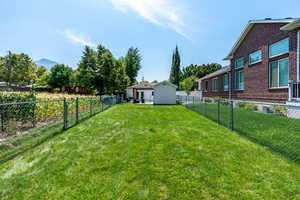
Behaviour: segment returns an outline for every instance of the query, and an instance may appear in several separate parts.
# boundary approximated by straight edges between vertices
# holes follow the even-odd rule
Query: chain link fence
[[[113,105],[120,103],[121,99],[117,96],[105,96],[103,97],[95,97],[60,99],[45,100],[28,102],[17,102],[0,104],[0,160],[4,160],[12,156],[22,152],[33,146],[37,145],[49,138],[77,124],[81,121],[103,111]]]
[[[234,131],[250,140],[265,146],[271,150],[284,156],[300,164],[300,106],[295,105],[291,106],[284,104],[280,104],[233,101],[222,99],[214,99],[195,97],[178,96],[177,101],[181,104],[194,111],[216,122],[217,123]]]

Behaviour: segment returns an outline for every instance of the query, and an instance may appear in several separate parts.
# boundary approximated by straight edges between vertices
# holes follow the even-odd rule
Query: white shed
[[[164,81],[159,83],[154,86],[154,104],[161,105],[172,105],[176,104],[176,90],[177,86],[167,81]]]

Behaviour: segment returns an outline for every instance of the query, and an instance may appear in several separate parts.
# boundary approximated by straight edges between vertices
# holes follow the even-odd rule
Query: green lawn
[[[251,140],[262,145],[266,146],[276,152],[300,164],[300,119],[293,119],[282,116],[266,114],[255,112],[240,108],[234,108],[234,130],[239,134],[246,137]],[[199,103],[187,105],[189,108],[206,116],[214,121],[217,121],[217,104],[213,103],[207,104]],[[230,110],[228,105],[221,105],[220,119],[220,123],[225,126],[229,128],[230,116]]]
[[[192,111],[182,106],[168,106],[134,105],[127,104],[115,106],[78,125],[13,159],[0,165],[0,199],[145,199],[172,199],[176,200],[207,199],[300,199],[300,166],[272,152],[266,148],[250,141],[222,127]]]
[[[59,119],[51,121],[49,123],[37,128],[35,126],[25,134],[21,134],[15,137],[10,138],[4,141],[0,142],[0,162],[10,159],[23,152],[33,147],[38,145],[51,138],[63,132],[64,123],[63,119]],[[88,107],[80,107],[79,114],[78,119],[79,117],[79,122],[83,121],[104,110],[105,110],[111,107],[108,103],[101,105],[94,103],[94,104],[91,110],[88,104]],[[68,128],[75,126],[76,124],[75,105],[73,108],[68,110]]]

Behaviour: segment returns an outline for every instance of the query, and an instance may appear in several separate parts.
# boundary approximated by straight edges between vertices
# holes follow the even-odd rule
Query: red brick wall
[[[231,61],[232,81],[232,87],[234,87],[234,75],[236,70],[234,68],[234,61],[240,57],[244,57],[245,65],[243,69],[244,71],[244,91],[237,91],[232,88],[232,98],[237,99],[258,101],[279,102],[283,102],[287,101],[288,97],[288,89],[269,89],[269,63],[274,60],[277,60],[281,58],[289,57],[289,80],[296,80],[297,64],[297,31],[281,31],[280,29],[284,24],[255,24],[249,32],[246,37],[241,44],[234,54]],[[290,40],[290,51],[288,54],[284,55],[271,59],[269,59],[269,52],[268,50],[270,45],[283,39],[287,38],[288,36]],[[249,66],[248,63],[249,54],[250,54],[258,50],[262,50],[263,56],[262,62]]]
[[[223,78],[225,74],[220,75],[216,76],[215,77],[204,80],[201,82],[202,86],[202,93],[203,97],[218,98],[229,98],[229,93],[228,91],[224,91],[223,82]],[[212,91],[212,81],[214,78],[218,78],[218,91]],[[204,91],[204,87],[205,81],[208,81],[208,91],[206,92]]]

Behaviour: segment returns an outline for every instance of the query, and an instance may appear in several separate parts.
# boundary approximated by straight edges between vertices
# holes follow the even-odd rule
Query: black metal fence
[[[102,97],[94,97],[62,99],[56,99],[27,102],[19,102],[0,104],[0,161],[10,156],[23,151],[29,147],[38,144],[48,138],[79,123],[79,122],[107,109],[114,104],[120,103],[120,98],[117,96],[106,96]]]
[[[293,105],[265,103],[233,101],[222,99],[214,99],[195,97],[178,96],[177,98],[178,102],[190,109],[214,121],[218,124],[228,128],[247,138],[268,148],[296,162],[300,163],[300,106]]]

